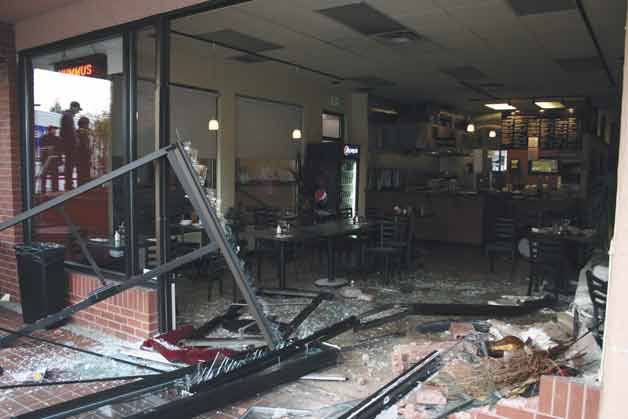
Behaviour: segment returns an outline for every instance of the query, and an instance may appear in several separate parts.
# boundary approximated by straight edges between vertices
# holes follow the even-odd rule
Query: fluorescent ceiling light
[[[392,109],[383,108],[377,107],[371,107],[370,110],[371,112],[382,113],[392,115],[398,115],[398,113],[396,110]]]
[[[485,104],[485,106],[491,109],[500,111],[511,110],[516,110],[516,107],[513,106],[508,103],[488,103],[490,104]]]
[[[561,109],[565,108],[565,106],[562,102],[558,101],[535,101],[534,104],[542,109]]]

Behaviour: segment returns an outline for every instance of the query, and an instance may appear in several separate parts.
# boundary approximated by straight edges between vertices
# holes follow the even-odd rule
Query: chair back
[[[407,215],[394,216],[394,222],[396,226],[396,235],[395,240],[399,242],[404,242],[406,243],[410,241],[412,228],[411,225],[411,217]]]
[[[530,238],[530,260],[533,265],[542,265],[548,267],[553,267],[558,270],[562,261],[562,245],[560,240],[555,240],[551,238],[544,238],[535,236]]]
[[[514,244],[516,241],[516,227],[515,222],[513,218],[497,217],[495,221],[494,228],[494,238],[496,242],[505,243],[510,243]]]
[[[607,300],[608,286],[608,282],[595,276],[592,271],[588,270],[586,271],[587,279],[587,284],[590,297],[593,304],[595,323],[600,326],[604,321]]]
[[[388,247],[389,242],[396,241],[398,235],[398,228],[397,224],[393,221],[389,219],[383,219],[378,222],[379,235],[377,241],[377,246],[382,247]]]
[[[275,209],[268,207],[262,207],[260,208],[256,208],[253,210],[254,220],[255,226],[263,228],[276,226],[278,219],[277,211]]]

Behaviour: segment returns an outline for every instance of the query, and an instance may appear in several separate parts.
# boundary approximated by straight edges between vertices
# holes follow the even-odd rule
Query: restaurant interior
[[[602,381],[601,370],[615,369],[601,349],[622,350],[612,339],[620,315],[611,316],[605,342],[605,315],[613,241],[624,63],[626,0],[219,0],[197,4],[19,52],[19,103],[22,131],[23,196],[25,212],[2,224],[5,229],[22,223],[25,245],[16,247],[19,304],[8,294],[1,299],[21,311],[20,330],[0,336],[0,347],[21,338],[64,340],[70,335],[93,340],[92,362],[62,363],[53,354],[28,348],[25,357],[3,357],[4,380],[23,367],[42,372],[35,382],[0,382],[9,386],[53,386],[51,378],[94,383],[93,394],[76,392],[68,402],[43,397],[45,414],[35,411],[27,417],[60,417],[92,411],[94,417],[245,417],[254,404],[276,408],[269,417],[311,417],[303,414],[286,414],[285,409],[308,409],[313,417],[370,418],[389,408],[383,417],[464,419],[538,417],[594,419],[600,392],[622,383]],[[37,274],[57,270],[35,286],[25,262],[28,251],[50,250],[51,260],[38,259]],[[507,416],[501,402],[519,402]],[[425,386],[433,388],[431,400],[420,399]],[[346,412],[340,416],[320,414],[326,408]],[[58,301],[54,308],[30,299]],[[455,417],[459,410],[485,409]],[[369,414],[351,413],[365,406]]]
[[[271,2],[253,1],[172,20],[169,32],[169,129],[171,143],[183,141],[202,182],[231,228],[255,285],[306,289],[353,284],[367,290],[409,289],[401,299],[425,298],[466,302],[496,298],[503,294],[531,295],[548,291],[566,300],[573,298],[581,270],[596,255],[603,265],[612,229],[618,144],[619,92],[624,40],[622,2],[614,1],[601,9],[588,0],[585,17],[572,1],[482,0],[467,2],[454,0],[414,1],[283,0]],[[88,178],[79,177],[80,167],[52,172],[47,165],[44,141],[35,149],[34,203],[40,203],[124,164],[129,152],[119,141],[123,117],[122,38],[113,38],[33,59],[36,130],[54,126],[71,100],[79,100],[92,131]],[[66,208],[76,224],[90,237],[88,244],[99,266],[112,273],[157,266],[155,168],[147,165],[140,170],[134,188],[138,258],[128,258],[124,246],[128,181],[121,179],[80,197]],[[212,315],[210,308],[240,298],[220,255],[212,255],[178,271],[172,323],[201,322]],[[155,30],[149,28],[136,32],[137,80],[135,87],[138,118],[134,156],[141,157],[156,149],[155,120],[158,62]],[[171,256],[187,253],[209,240],[180,185],[170,175],[166,203]],[[69,241],[60,214],[44,214],[35,222],[34,237],[47,241]],[[88,54],[103,59],[102,74],[79,74],[62,70]],[[78,266],[88,264],[73,243],[68,256]],[[321,225],[370,226],[329,232]],[[276,240],[287,235],[295,240]]]

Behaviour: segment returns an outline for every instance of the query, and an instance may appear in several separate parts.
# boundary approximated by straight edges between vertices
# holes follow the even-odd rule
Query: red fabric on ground
[[[178,346],[178,342],[192,336],[196,329],[191,325],[184,325],[176,329],[146,340],[142,343],[142,348],[154,349],[171,362],[184,363],[189,365],[193,365],[197,363],[212,360],[219,355],[230,356],[237,354],[237,351],[222,348],[218,349],[191,347],[182,347]]]

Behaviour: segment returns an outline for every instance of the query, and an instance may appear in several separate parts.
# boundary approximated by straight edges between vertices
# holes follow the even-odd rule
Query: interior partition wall
[[[209,2],[26,50],[19,53],[23,192],[23,208],[28,209],[170,143],[172,139],[171,120],[185,119],[185,115],[171,114],[170,101],[170,20],[187,15],[243,2],[238,0],[222,0]],[[96,264],[107,277],[122,280],[140,272],[151,264],[162,264],[170,259],[170,224],[167,216],[168,200],[168,174],[165,167],[158,165],[146,165],[125,178],[104,186],[80,202],[66,204],[63,213],[44,214],[38,219],[24,222],[24,242],[51,241],[66,245],[66,262],[71,268],[97,274],[92,261],[86,260],[76,248],[77,244],[69,240],[68,220],[75,225],[84,238]],[[160,330],[168,330],[171,326],[170,314],[172,306],[168,277],[159,277],[155,284],[159,291]],[[206,109],[208,113],[215,112],[216,95],[211,93],[207,103],[215,109]],[[207,151],[207,159],[215,159],[215,142]],[[186,95],[176,88],[174,100]]]

